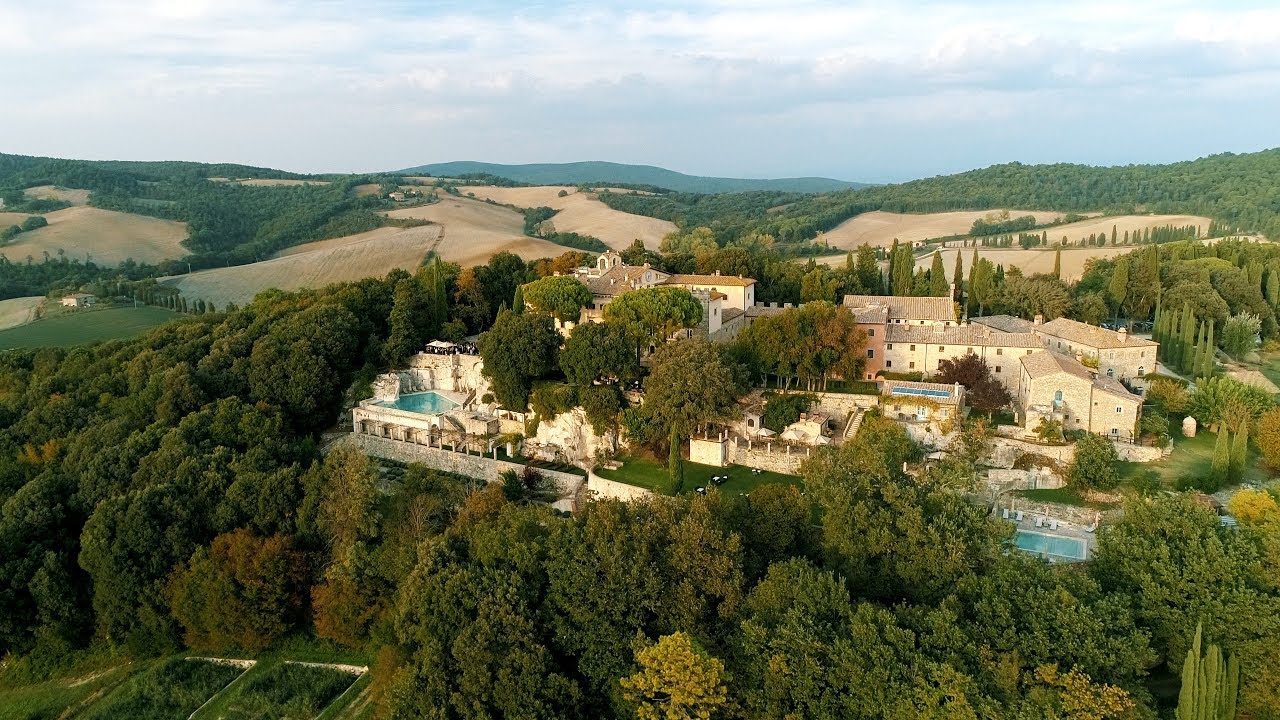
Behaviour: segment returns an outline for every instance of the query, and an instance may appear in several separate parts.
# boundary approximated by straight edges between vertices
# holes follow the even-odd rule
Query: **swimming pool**
[[[449,411],[458,406],[457,403],[435,392],[429,391],[425,392],[401,395],[394,401],[378,401],[377,405],[414,413],[434,415]]]
[[[1057,535],[1053,535],[1025,530],[1018,530],[1015,535],[1015,544],[1020,550],[1037,555],[1075,561],[1087,559],[1086,545],[1085,540]]]

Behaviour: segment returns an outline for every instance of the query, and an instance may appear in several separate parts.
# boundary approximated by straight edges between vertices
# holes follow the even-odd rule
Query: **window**
[[[1057,344],[1058,349],[1062,349],[1063,346],[1061,341],[1058,341]]]
[[[915,367],[915,362],[910,362],[909,365],[909,369],[914,369]]]
[[[869,349],[865,352],[867,352],[867,358],[870,359],[874,359],[875,355],[875,353],[874,349]]]
[[[1115,374],[1115,369],[1113,368],[1108,368],[1107,372],[1107,376],[1113,378],[1114,378]]]
[[[1054,402],[1056,403],[1061,403],[1063,400],[1063,391],[1059,390],[1055,391]]]
[[[945,352],[945,346],[938,346],[938,351],[941,352]]]
[[[866,380],[873,380],[873,376],[871,373],[867,373],[865,377]]]
[[[967,350],[967,354],[971,354],[970,355],[974,354],[974,350],[972,347],[968,347]]]
[[[866,331],[868,337],[875,337],[875,329],[873,328],[868,328]]]
[[[886,350],[892,350],[893,348],[893,344],[888,342],[885,346]]]
[[[891,368],[893,367],[892,362],[891,360],[886,360],[885,364],[886,368]]]
[[[1118,415],[1119,414],[1123,413],[1123,408],[1120,406],[1116,406],[1115,411]]]
[[[909,349],[913,352],[916,350],[916,345],[912,344]]]
[[[938,369],[941,370],[943,362],[945,362],[943,360],[939,360],[937,366]]]
[[[750,428],[754,428],[755,426],[755,422],[754,418],[748,418],[747,422],[747,426]]]
[[[996,355],[1002,355],[1002,348],[997,348],[996,351]]]
[[[994,372],[997,373],[1001,373],[1001,366],[997,365],[996,367],[995,365]]]
[[[1112,428],[1111,430],[1111,434],[1114,438],[1114,436],[1118,436],[1119,433],[1118,428]]]

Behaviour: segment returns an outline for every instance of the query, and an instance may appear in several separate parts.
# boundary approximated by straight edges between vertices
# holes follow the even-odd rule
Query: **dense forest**
[[[785,242],[809,239],[858,214],[874,210],[914,213],[1005,208],[1075,211],[1182,213],[1202,214],[1216,220],[1223,229],[1259,232],[1271,238],[1280,237],[1280,148],[1249,154],[1222,154],[1174,164],[1101,167],[1066,164],[1039,165],[1005,164],[968,172],[890,185],[804,196],[783,193],[755,192],[710,196],[673,193],[654,195],[606,193],[600,199],[616,209],[671,220],[686,227],[709,226],[725,244],[750,235],[766,234]]]
[[[980,430],[950,460],[909,476],[922,453],[897,424],[869,417],[855,441],[817,453],[803,468],[804,489],[769,485],[744,496],[663,497],[640,505],[600,501],[569,517],[536,503],[521,482],[484,487],[415,466],[376,466],[356,450],[319,453],[319,432],[334,425],[344,403],[367,395],[373,375],[400,362],[429,338],[489,331],[479,344],[505,404],[554,403],[530,378],[551,373],[594,404],[601,376],[637,377],[635,344],[664,330],[652,323],[659,308],[696,323],[680,293],[633,292],[611,305],[605,323],[577,327],[562,351],[550,317],[525,303],[525,297],[556,313],[564,302],[582,303],[562,274],[590,257],[571,253],[531,264],[507,253],[473,269],[433,261],[418,271],[298,293],[266,292],[245,308],[175,321],[139,339],[85,347],[0,353],[0,650],[0,686],[30,681],[75,665],[178,651],[254,653],[302,635],[354,649],[371,657],[379,713],[395,718],[832,718],[1154,718],[1177,701],[1170,693],[1198,630],[1241,665],[1241,716],[1280,718],[1280,513],[1257,515],[1231,530],[1189,496],[1158,494],[1131,502],[1123,518],[1099,532],[1096,559],[1085,566],[1054,566],[1009,550],[1009,531],[960,494],[983,450]],[[814,302],[754,331],[754,341],[721,349],[695,340],[663,346],[646,381],[648,414],[612,417],[656,447],[705,421],[702,402],[731,408],[750,372],[790,373],[814,388],[861,354],[839,360],[821,345],[852,328],[830,302]],[[1209,252],[1182,244],[1149,248],[1094,269],[1066,295],[1125,289],[1120,306],[1144,307],[1141,273],[1154,269],[1163,288],[1208,283],[1224,304],[1252,302],[1251,276],[1268,283],[1275,261],[1248,244],[1223,244]],[[882,276],[868,247],[836,280],[795,263],[795,293],[833,293],[846,282],[872,291],[916,279],[910,272]],[[628,253],[669,266],[751,271],[774,263],[735,247],[667,257],[636,247]],[[708,389],[697,404],[680,395],[691,384]],[[1017,273],[1004,271],[1002,293],[1011,293]]]

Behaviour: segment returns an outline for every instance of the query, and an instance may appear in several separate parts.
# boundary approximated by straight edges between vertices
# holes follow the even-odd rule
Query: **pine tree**
[[[668,462],[668,472],[672,482],[672,488],[673,494],[679,495],[683,489],[685,477],[684,464],[681,449],[681,438],[673,425],[670,435],[670,446]]]
[[[1228,478],[1229,482],[1236,483],[1241,481],[1246,466],[1248,442],[1248,428],[1247,423],[1241,423],[1233,438],[1229,463]]]
[[[1230,435],[1224,424],[1220,423],[1215,443],[1211,466],[1211,478],[1214,485],[1220,487],[1226,483],[1230,475],[1231,455]]]
[[[1055,277],[1061,279],[1061,248],[1055,249],[1054,268],[1053,273]]]
[[[1187,653],[1182,670],[1182,681],[1176,713],[1176,720],[1235,720],[1239,681],[1239,665],[1234,655],[1225,661],[1218,645],[1210,644],[1205,655],[1201,657],[1202,637],[1202,626],[1198,623],[1192,646]]]
[[[934,297],[942,297],[948,294],[949,288],[945,274],[943,259],[939,250],[935,250],[932,260],[931,268],[929,272],[930,284],[930,295]]]

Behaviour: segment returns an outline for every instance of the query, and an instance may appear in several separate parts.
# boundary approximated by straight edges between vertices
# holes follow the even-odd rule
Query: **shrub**
[[[1115,488],[1119,482],[1119,477],[1115,467],[1118,457],[1114,447],[1109,440],[1097,434],[1089,433],[1076,442],[1075,458],[1068,469],[1068,483],[1077,488],[1093,488],[1105,490]]]
[[[780,393],[766,393],[766,402],[761,421],[763,426],[776,432],[780,432],[792,423],[796,422],[802,413],[807,412],[818,400],[816,396],[811,394],[781,394]]]

